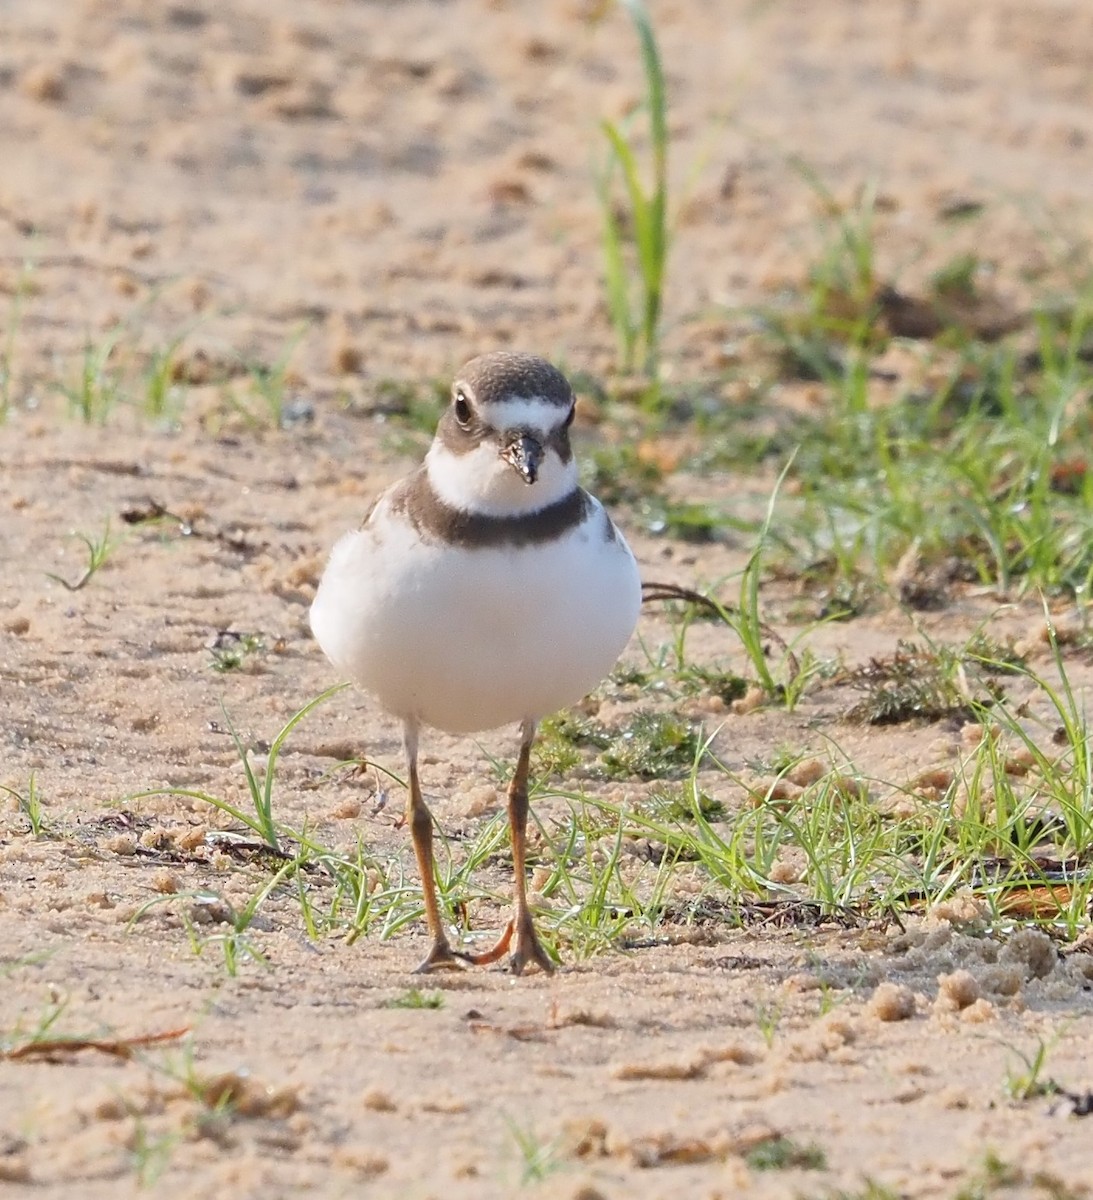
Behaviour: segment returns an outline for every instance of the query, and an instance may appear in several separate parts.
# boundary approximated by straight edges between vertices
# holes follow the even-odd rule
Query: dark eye
[[[456,391],[454,399],[454,410],[457,422],[462,426],[466,426],[470,422],[472,414],[470,406],[465,394],[461,391]]]
[[[564,422],[564,427],[567,428],[571,426],[575,417],[575,404],[570,407]]]

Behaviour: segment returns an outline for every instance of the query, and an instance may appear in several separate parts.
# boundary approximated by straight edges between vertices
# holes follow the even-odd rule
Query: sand
[[[887,920],[773,924],[681,920],[587,955],[568,947],[553,978],[481,970],[414,978],[426,941],[420,919],[385,937],[310,936],[295,882],[269,893],[244,940],[265,959],[225,967],[231,921],[280,864],[216,836],[233,823],[185,790],[249,804],[229,720],[258,763],[287,718],[336,680],[307,631],[306,610],[328,547],[422,451],[425,441],[381,410],[410,391],[420,397],[470,355],[507,345],[537,351],[589,379],[610,373],[616,349],[603,306],[593,169],[602,154],[598,118],[623,116],[641,92],[632,31],[619,11],[583,0],[366,3],[0,3],[0,298],[10,414],[0,433],[0,783],[25,797],[32,774],[43,803],[39,837],[8,792],[0,804],[0,1176],[11,1196],[470,1197],[819,1197],[879,1185],[902,1197],[1093,1195],[1089,1129],[1063,1096],[1012,1102],[1005,1086],[1045,1046],[1045,1075],[1081,1097],[1093,1083],[1093,954],[1023,929],[985,931],[971,899]],[[755,3],[739,0],[664,0],[653,5],[670,87],[676,229],[665,318],[666,378],[693,379],[731,363],[749,334],[748,311],[799,291],[822,238],[823,187],[842,205],[875,193],[879,272],[910,293],[961,252],[979,252],[999,306],[1016,314],[1070,270],[1092,229],[1093,11],[1083,0]],[[347,854],[359,843],[416,887],[398,787],[381,774],[329,771],[357,754],[400,772],[398,732],[362,695],[340,692],[294,731],[277,768],[276,818]],[[895,783],[953,760],[962,732],[923,723],[879,731],[844,721],[845,699],[820,688],[794,713],[693,702],[735,773],[785,747],[820,755],[832,737],[862,770]],[[504,796],[488,755],[513,760],[512,734],[428,738],[424,786],[455,853],[501,810]],[[734,535],[699,548],[650,535],[634,507],[617,509],[647,577],[698,586],[741,568],[748,547]],[[1017,634],[1036,625],[1039,605],[957,588],[924,627],[954,641],[983,622]],[[914,631],[892,604],[812,636],[815,652],[860,665]],[[492,854],[475,873],[474,929],[500,927],[512,863]],[[771,480],[679,476],[672,486],[754,513]],[[577,775],[559,785],[624,805],[647,785]],[[89,389],[90,424],[70,415],[84,367],[98,356],[110,386]],[[76,591],[87,547],[108,527],[116,543],[103,567]],[[739,651],[703,626],[692,653],[743,667]],[[640,628],[646,646],[670,645],[672,624],[651,610]],[[549,795],[535,805],[548,828],[564,828],[569,802]],[[771,585],[770,609],[791,636],[789,588]],[[22,1051],[36,1034],[84,1041],[43,1055]],[[642,699],[620,690],[600,712],[618,721]],[[619,434],[590,421],[577,423],[578,448]],[[391,1007],[417,986],[436,1007]],[[306,879],[316,904],[331,903],[329,879]],[[158,363],[167,413],[149,414]],[[1070,663],[1078,688],[1089,686],[1090,663]],[[211,669],[240,649],[238,670]]]

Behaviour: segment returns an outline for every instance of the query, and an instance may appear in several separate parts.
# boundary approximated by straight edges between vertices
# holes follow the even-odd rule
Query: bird
[[[540,356],[498,350],[473,358],[459,370],[423,463],[379,495],[359,528],[344,534],[334,545],[309,612],[316,642],[340,674],[371,695],[385,712],[401,722],[408,777],[407,817],[421,882],[431,948],[416,971],[498,962],[511,949],[508,967],[517,976],[533,965],[549,975],[555,966],[536,930],[527,898],[526,857],[530,758],[538,726],[544,718],[583,699],[612,670],[635,629],[641,605],[641,580],[633,552],[601,503],[581,486],[569,436],[575,413],[575,392],[563,373]],[[478,733],[511,725],[519,726],[519,753],[506,795],[514,870],[513,914],[495,946],[476,954],[453,948],[442,922],[435,888],[432,815],[422,795],[418,766],[419,734],[426,727],[454,734]]]

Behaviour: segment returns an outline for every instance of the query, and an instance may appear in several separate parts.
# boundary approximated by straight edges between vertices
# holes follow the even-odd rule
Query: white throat
[[[443,502],[456,509],[491,516],[515,516],[536,511],[567,497],[578,486],[578,474],[575,460],[563,463],[555,451],[547,447],[535,484],[528,485],[500,455],[496,442],[488,438],[466,454],[456,454],[438,440],[433,443],[425,459],[427,474],[434,491]]]

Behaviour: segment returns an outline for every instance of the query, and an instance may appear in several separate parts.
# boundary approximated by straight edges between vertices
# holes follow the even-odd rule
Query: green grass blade
[[[644,104],[649,120],[652,163],[652,185],[648,191],[642,183],[635,152],[616,124],[605,120],[600,124],[609,145],[613,162],[622,172],[636,262],[630,265],[642,296],[636,312],[630,302],[629,289],[623,284],[627,263],[622,250],[623,236],[616,217],[607,211],[611,205],[610,177],[600,189],[600,202],[605,210],[604,257],[609,306],[624,354],[624,369],[630,370],[638,343],[642,348],[644,372],[655,376],[668,244],[667,223],[667,179],[668,141],[666,86],[652,22],[643,0],[620,0],[637,32],[645,84]]]
[[[600,183],[600,202],[603,215],[603,243],[604,273],[609,315],[619,343],[620,362],[624,371],[632,369],[638,327],[631,313],[631,303],[627,281],[622,231],[611,200],[610,187],[611,171],[606,171]]]
[[[297,726],[316,708],[349,686],[346,682],[332,686],[308,702],[291,717],[274,739],[268,751],[263,793],[263,802],[266,812],[271,811],[272,799],[272,792],[276,763],[285,740]]]
[[[138,801],[145,798],[164,796],[176,796],[200,801],[206,803],[227,815],[264,838],[264,831],[256,818],[219,797],[195,789],[179,788],[156,788],[133,793],[126,797],[126,801]]]

